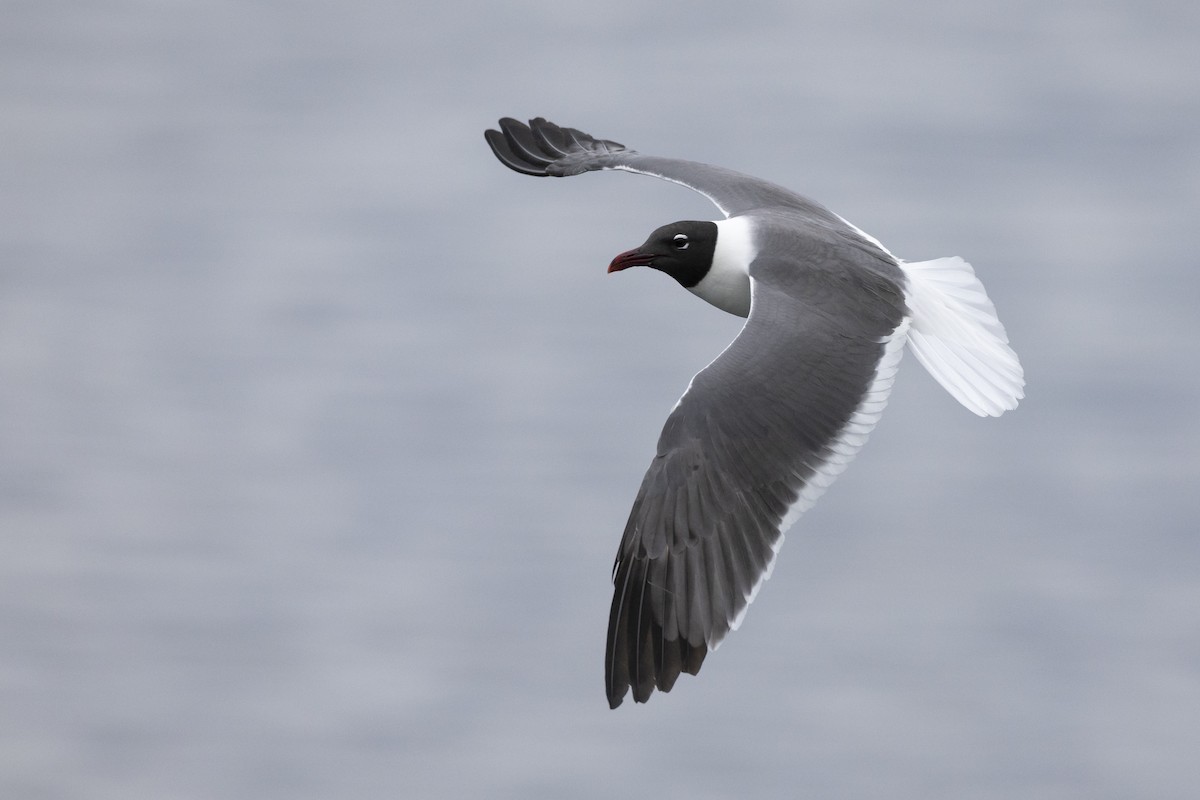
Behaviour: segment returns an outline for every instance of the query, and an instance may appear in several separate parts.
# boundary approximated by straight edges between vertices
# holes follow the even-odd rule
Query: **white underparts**
[[[751,222],[747,217],[733,217],[728,219],[715,221],[718,231],[712,265],[704,278],[689,290],[700,298],[722,310],[741,317],[747,317],[750,311],[751,293],[749,266],[757,252],[753,238]]]

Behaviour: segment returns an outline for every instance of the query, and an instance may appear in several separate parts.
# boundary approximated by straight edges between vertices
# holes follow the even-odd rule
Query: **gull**
[[[619,706],[631,688],[635,702],[646,702],[655,689],[669,692],[681,673],[697,674],[705,658],[739,623],[772,569],[786,529],[816,501],[859,451],[884,410],[905,345],[925,368],[963,406],[981,416],[997,416],[1016,407],[1023,394],[1024,372],[983,286],[968,263],[957,256],[920,262],[903,262],[871,236],[814,201],[768,181],[697,162],[641,154],[623,145],[537,118],[526,124],[507,117],[484,136],[501,163],[526,175],[566,177],[597,170],[617,170],[647,175],[685,186],[709,198],[723,218],[674,222],[655,229],[642,245],[614,257],[609,273],[640,266],[662,271],[704,301],[747,320],[736,338],[693,379],[668,417],[624,529],[613,569],[614,590],[605,655],[605,688],[611,709]]]

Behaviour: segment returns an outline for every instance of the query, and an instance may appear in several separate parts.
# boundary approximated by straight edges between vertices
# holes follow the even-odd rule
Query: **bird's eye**
[[[679,250],[684,250],[688,248],[690,243],[687,236],[684,234],[676,234],[673,238],[673,246]]]

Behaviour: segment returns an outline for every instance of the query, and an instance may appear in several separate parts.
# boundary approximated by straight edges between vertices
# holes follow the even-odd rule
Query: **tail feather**
[[[1007,335],[983,286],[968,263],[957,256],[922,262],[900,262],[909,279],[909,305],[912,316],[908,344],[915,357],[944,388],[963,405],[980,416],[997,416],[1016,407],[1024,392],[1024,374],[1017,355],[1009,345]]]

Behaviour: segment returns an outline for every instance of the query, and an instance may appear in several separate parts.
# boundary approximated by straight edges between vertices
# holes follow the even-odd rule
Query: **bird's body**
[[[748,318],[739,336],[693,380],[669,416],[632,509],[616,558],[605,670],[608,700],[615,709],[631,686],[636,701],[644,702],[655,688],[668,692],[681,672],[697,673],[705,656],[737,624],[771,569],[785,529],[820,495],[860,449],[884,408],[905,343],[955,398],[980,415],[996,415],[1016,405],[1024,387],[1021,368],[980,282],[962,259],[902,263],[874,239],[815,202],[770,183],[721,168],[638,154],[619,145],[535,118],[528,126],[507,118],[486,138],[499,159],[519,173],[564,176],[601,168],[650,174],[697,190],[718,205],[726,220],[673,222],[654,231],[642,246],[616,256],[608,271],[648,265],[670,275],[691,292],[724,311]]]

